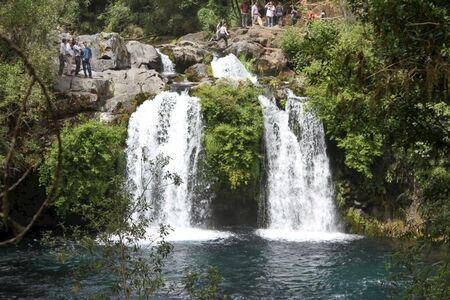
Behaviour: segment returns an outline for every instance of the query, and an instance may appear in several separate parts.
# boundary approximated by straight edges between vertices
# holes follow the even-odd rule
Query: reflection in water
[[[168,284],[175,283],[175,291],[170,293],[170,297],[165,293],[161,293],[157,299],[185,299],[182,289],[181,281],[187,269],[203,271],[210,265],[216,266],[223,278],[222,287],[232,299],[387,299],[394,289],[388,285],[384,263],[385,258],[392,250],[392,246],[385,241],[364,239],[335,242],[295,242],[266,240],[255,234],[241,231],[226,239],[212,241],[174,242],[174,253],[167,259],[165,274]],[[63,266],[56,263],[55,257],[49,256],[48,250],[33,247],[24,249],[10,248],[0,248],[0,299],[20,298],[57,299],[61,297],[79,299],[100,291],[109,291],[108,278],[109,274],[83,275],[82,288],[78,294],[73,291],[72,269],[77,265],[78,260],[68,260]]]

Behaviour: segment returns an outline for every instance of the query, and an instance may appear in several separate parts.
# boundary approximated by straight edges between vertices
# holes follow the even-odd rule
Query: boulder
[[[108,99],[102,109],[102,111],[112,113],[129,113],[133,111],[135,106],[134,100],[137,94],[144,93],[157,94],[165,89],[166,86],[158,72],[154,70],[140,69],[128,69],[130,70],[110,71],[104,72],[105,78],[109,78],[114,84],[114,97]]]
[[[147,92],[156,93],[165,90],[165,84],[157,71],[153,70],[141,69],[131,69],[127,70],[111,70],[103,72],[101,75],[104,79],[113,81],[113,86],[114,96],[122,94],[135,94],[143,92]]]
[[[161,58],[154,47],[150,45],[143,44],[139,42],[135,41],[130,41],[126,44],[126,48],[129,53],[131,66],[133,68],[145,68],[157,70],[159,73],[162,69],[162,65]]]
[[[257,27],[253,27],[249,29],[238,29],[231,40],[232,43],[236,43],[240,41],[246,41],[254,43],[258,43],[264,47],[276,47],[277,41],[277,37],[280,31],[281,30],[272,29]]]
[[[182,73],[189,67],[198,63],[202,63],[204,56],[210,53],[204,49],[190,45],[186,46],[177,46],[168,49],[172,54],[168,56],[173,59],[176,66],[176,70],[180,73]]]
[[[118,33],[107,33],[103,32],[93,35],[83,35],[78,37],[79,42],[87,41],[90,45],[93,55],[91,63],[93,71],[101,72],[110,69],[115,69],[117,70],[131,68],[130,55],[124,41]]]
[[[264,47],[259,44],[245,40],[230,44],[230,46],[224,51],[227,53],[232,53],[238,57],[242,55],[249,59],[254,58],[258,58],[263,54],[265,50]]]
[[[58,118],[66,118],[66,117],[84,112],[95,111],[101,106],[101,102],[97,94],[86,92],[67,92],[58,94],[55,103],[57,115]]]
[[[95,94],[100,102],[106,99],[111,98],[114,94],[114,86],[112,81],[108,78],[84,78],[73,76],[60,76],[56,78],[56,83],[55,87],[56,91],[62,94],[66,93],[71,93],[72,95],[75,93],[88,93]]]
[[[210,38],[210,34],[206,32],[202,31],[203,32],[192,33],[185,35],[181,37],[177,40],[177,45],[183,45],[187,44],[184,42],[189,42],[197,44],[203,44],[208,42]]]
[[[109,99],[108,99],[102,109],[102,111],[114,114],[130,113],[134,111],[135,105],[134,100],[137,94],[122,94]]]
[[[204,81],[209,79],[208,72],[208,66],[204,64],[200,63],[192,66],[191,66],[185,70],[185,74],[187,77],[188,81],[199,82]]]
[[[284,54],[281,49],[270,48],[266,48],[266,50],[260,58],[256,60],[255,65],[258,74],[263,75],[276,75],[280,72],[286,69],[287,65],[287,60]]]

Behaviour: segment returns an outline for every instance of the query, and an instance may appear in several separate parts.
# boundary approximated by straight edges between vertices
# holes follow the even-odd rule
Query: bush
[[[92,120],[74,127],[68,126],[61,133],[63,151],[59,195],[55,202],[58,214],[63,216],[69,213],[81,214],[86,206],[95,207],[102,211],[103,199],[110,193],[116,177],[121,177],[123,173],[124,159],[123,148],[126,132],[124,127],[114,126],[108,126],[96,120]],[[40,183],[50,189],[56,164],[57,152],[56,142],[53,144],[40,170]]]
[[[329,52],[339,39],[339,25],[331,22],[318,21],[312,23],[302,31],[296,28],[289,28],[282,36],[280,42],[280,46],[287,55],[290,60],[290,62],[297,71],[301,71],[306,66],[310,64],[314,60],[320,60],[324,61],[330,58],[330,52]]]
[[[195,95],[201,99],[202,111],[205,122],[205,132],[204,136],[206,147],[206,156],[210,171],[214,173],[222,183],[226,183],[233,189],[246,185],[259,178],[259,168],[261,153],[261,144],[263,128],[262,112],[258,100],[259,90],[248,83],[241,83],[238,87],[226,82],[220,82],[213,86],[204,85],[195,91]]]

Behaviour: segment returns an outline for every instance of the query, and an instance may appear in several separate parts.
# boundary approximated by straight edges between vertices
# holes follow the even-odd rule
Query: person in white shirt
[[[81,69],[81,63],[82,49],[81,47],[75,39],[73,42],[73,46],[72,46],[74,54],[75,60],[76,69],[75,70],[75,75],[76,77],[79,73]]]
[[[72,49],[71,44],[69,38],[67,41],[66,39],[65,51],[65,55],[66,59],[67,67],[70,71],[69,70],[68,75],[71,75],[73,72],[72,68],[73,62],[74,52]]]
[[[61,44],[60,42],[59,53],[59,70],[58,75],[62,75],[64,71],[65,63],[66,48],[65,47],[66,40],[67,39],[63,38]]]
[[[221,41],[219,40],[224,39],[226,47],[227,45],[228,47],[228,38],[229,34],[227,30],[227,24],[225,21],[219,29],[218,35],[219,37],[217,41]]]
[[[258,18],[260,17],[259,10],[258,5],[257,7],[257,2],[255,1],[252,6],[251,9],[252,22],[252,26],[256,25],[258,22]]]
[[[274,19],[275,7],[271,1],[270,1],[266,4],[265,9],[266,7],[267,26],[269,27],[273,27],[274,23]]]

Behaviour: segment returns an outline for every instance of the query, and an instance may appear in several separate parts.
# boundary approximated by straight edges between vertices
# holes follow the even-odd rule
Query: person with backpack
[[[283,26],[283,22],[284,8],[281,2],[278,2],[275,8],[276,22],[281,28]]]
[[[82,59],[83,67],[83,71],[86,79],[87,76],[87,72],[85,71],[88,71],[89,77],[92,78],[91,61],[92,55],[92,51],[89,47],[86,41],[84,41],[83,44],[84,48],[82,50],[83,55]]]
[[[291,14],[291,20],[292,26],[295,26],[298,21],[299,17],[299,15],[297,9],[293,6],[292,5]]]

